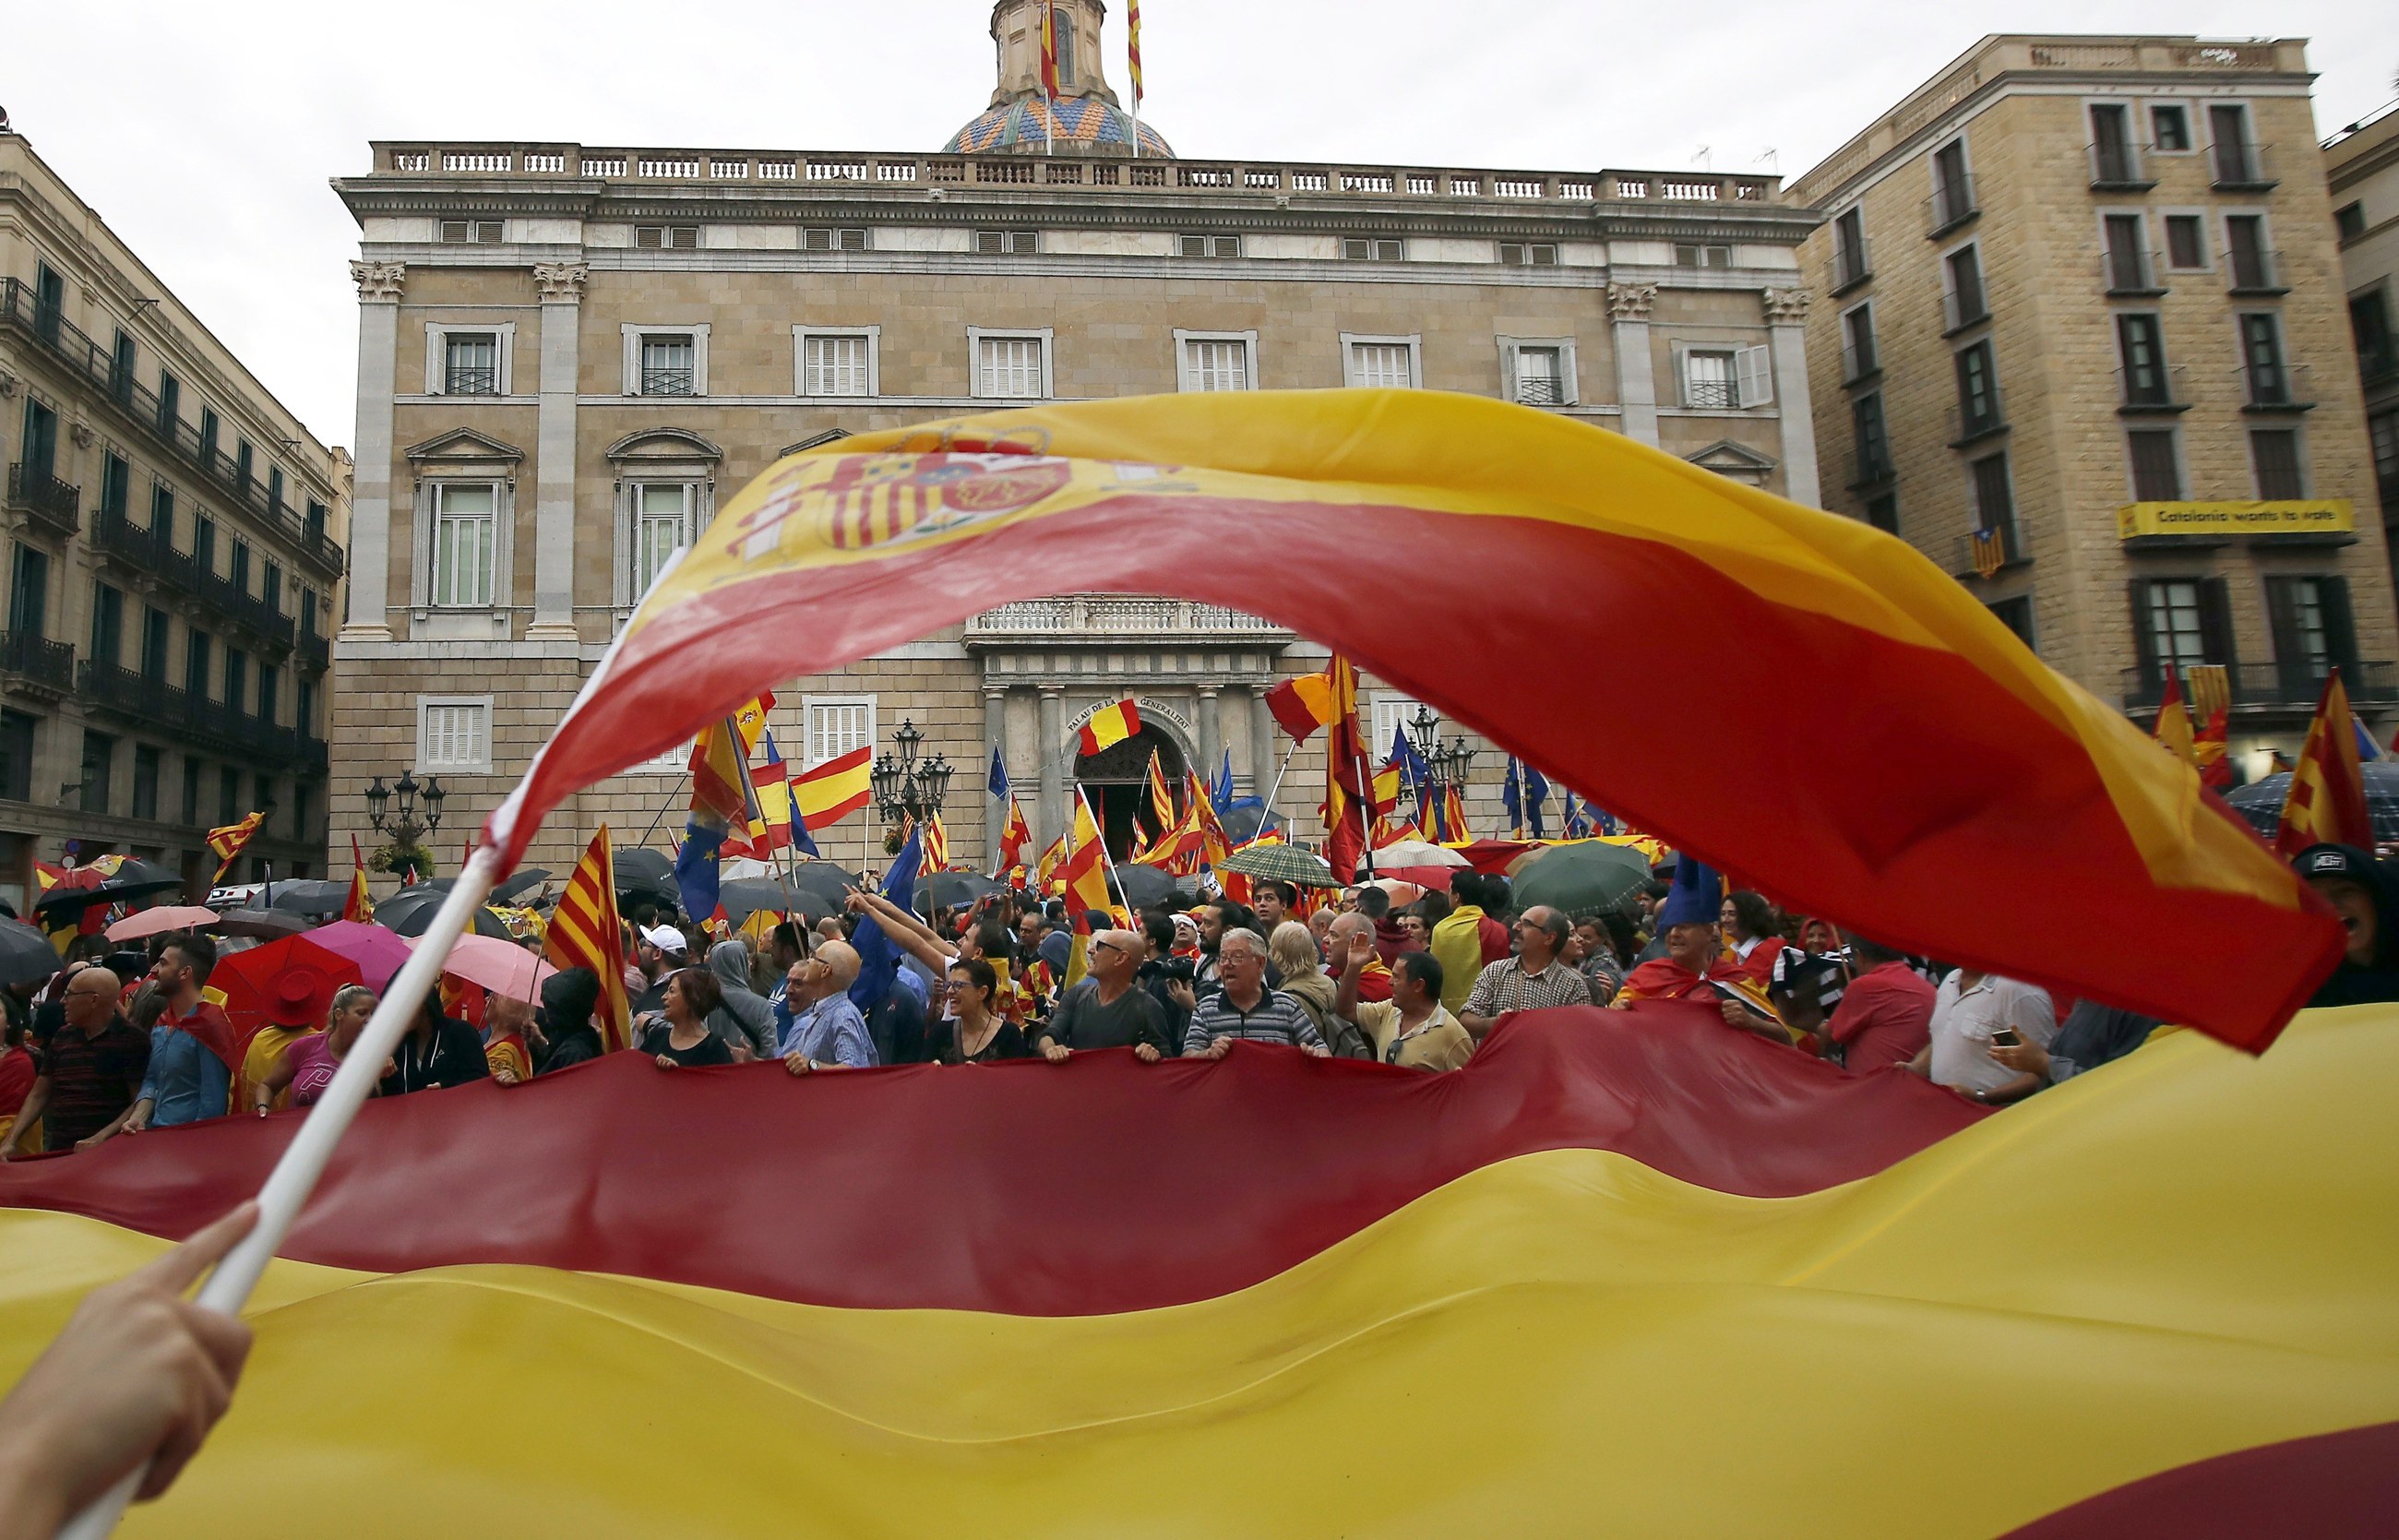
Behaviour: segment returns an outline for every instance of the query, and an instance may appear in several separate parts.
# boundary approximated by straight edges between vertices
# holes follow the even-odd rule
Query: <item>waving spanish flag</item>
[[[1678,849],[1728,862],[1803,912],[1833,914],[1892,945],[2202,1028],[2251,1049],[2268,1043],[2344,950],[2330,910],[2121,712],[2049,669],[1974,598],[1912,547],[1859,521],[1796,506],[1595,426],[1487,399],[1397,390],[1205,393],[1064,404],[866,433],[785,459],[734,497],[620,632],[604,667],[490,822],[492,844],[513,863],[550,808],[787,679],[834,669],[997,604],[1059,591],[1140,592],[1227,605],[1306,632],[1451,722],[1547,770]],[[1606,657],[1629,678],[1732,677],[1761,653],[1799,677],[1872,679],[1873,689],[1757,698],[1728,713],[1704,692],[1667,692],[1646,704],[1640,734],[1605,714],[1558,709],[1553,681],[1515,664],[1531,651]],[[1489,604],[1508,598],[1489,625],[1426,645],[1427,606]],[[1409,605],[1354,579],[1360,548],[1421,578]],[[1758,743],[1807,744],[1804,756],[1759,755]],[[877,516],[863,520],[858,493],[872,486]],[[1956,901],[1968,871],[1977,901]]]
[[[353,880],[346,898],[342,916],[344,920],[361,924],[372,923],[373,905],[358,835],[354,831],[351,835],[354,862]]]
[[[1283,681],[1267,691],[1265,700],[1274,720],[1295,742],[1303,742],[1334,720],[1337,708],[1331,668],[1321,671],[1304,674]]]
[[[872,745],[866,745],[828,760],[790,778],[796,806],[810,830],[821,830],[864,809],[870,801]]]
[[[1087,756],[1095,754],[1141,732],[1142,724],[1138,711],[1132,700],[1124,699],[1096,710],[1081,728],[1079,737],[1080,752]]]
[[[1008,812],[997,845],[994,876],[1004,879],[1010,871],[1022,864],[1024,847],[1031,838],[1030,830],[1021,807],[1011,790],[1007,798]]]

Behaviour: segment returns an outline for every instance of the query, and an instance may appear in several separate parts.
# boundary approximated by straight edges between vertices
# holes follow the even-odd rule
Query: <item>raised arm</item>
[[[917,917],[879,894],[861,890],[853,895],[850,907],[874,915],[890,939],[938,973],[944,970],[956,958],[956,951]]]
[[[1334,1012],[1346,1020],[1355,1020],[1359,1004],[1359,985],[1364,967],[1376,954],[1372,934],[1362,931],[1352,935],[1336,983],[1336,993]]]

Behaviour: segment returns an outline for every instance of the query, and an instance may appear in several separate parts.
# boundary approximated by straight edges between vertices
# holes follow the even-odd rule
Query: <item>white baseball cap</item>
[[[641,932],[643,939],[662,952],[683,953],[687,952],[687,940],[682,932],[671,926],[659,925]]]

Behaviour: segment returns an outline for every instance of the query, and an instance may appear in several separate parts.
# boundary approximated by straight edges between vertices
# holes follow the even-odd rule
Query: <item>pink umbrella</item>
[[[382,926],[343,920],[306,932],[309,940],[357,964],[371,986],[381,990],[407,961],[413,950],[411,942]]]
[[[128,940],[145,938],[168,931],[196,928],[211,925],[219,919],[216,912],[204,907],[162,905],[135,912],[107,927],[105,935],[112,940]]]
[[[444,962],[443,972],[502,995],[530,1002],[535,1000],[539,983],[559,971],[522,946],[493,938],[470,935],[461,937]]]

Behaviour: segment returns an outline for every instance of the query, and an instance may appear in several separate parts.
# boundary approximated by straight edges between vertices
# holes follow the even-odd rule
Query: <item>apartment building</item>
[[[361,817],[351,787],[406,769],[439,776],[461,828],[512,785],[660,567],[736,490],[788,451],[847,434],[994,407],[1152,392],[1356,385],[1437,388],[1503,397],[1605,426],[1807,503],[1819,495],[1797,252],[1817,218],[1762,176],[1191,158],[1121,108],[1101,65],[1099,0],[1059,0],[1064,95],[1051,114],[1036,83],[1039,4],[1004,0],[991,12],[998,71],[994,97],[941,152],[770,152],[552,143],[376,142],[372,170],[334,184],[361,226],[359,458],[350,611],[336,647],[336,840]],[[1070,786],[1091,790],[1120,846],[1150,751],[1173,774],[1231,756],[1239,790],[1265,792],[1282,763],[1262,696],[1280,677],[1321,666],[1322,648],[1246,615],[1154,597],[1069,595],[1000,606],[845,671],[781,687],[773,723],[785,757],[806,763],[892,739],[905,723],[960,771],[945,817],[958,860],[984,856],[983,766],[997,749],[1045,841],[1062,826]],[[679,752],[593,790],[553,819],[533,858],[555,869],[603,818],[629,840],[681,824],[686,786]],[[1148,730],[1099,761],[1076,754],[1079,722],[1130,694]],[[1294,761],[1277,809],[1309,832],[1321,762]],[[834,858],[879,863],[883,829],[854,819],[820,842]],[[1486,831],[1496,827],[1500,755],[1483,755],[1469,804]],[[1376,744],[1416,703],[1369,683]]]
[[[0,648],[0,896],[20,908],[34,892],[34,862],[60,860],[72,841],[86,857],[115,850],[165,864],[199,895],[215,870],[205,831],[259,810],[270,815],[236,877],[271,862],[278,875],[308,875],[325,861],[327,751],[322,729],[333,615],[342,600],[349,468],[346,453],[318,442],[40,157],[25,137],[0,130],[0,458],[7,467],[0,535],[8,585]]]
[[[2399,636],[2382,522],[2375,517],[2372,466],[2302,40],[2012,35],[1986,37],[1793,184],[1791,196],[1827,216],[1803,252],[1815,305],[1807,323],[1819,442],[1832,446],[1827,505],[1902,535],[1961,579],[2052,665],[2143,721],[2153,714],[2169,668],[2226,667],[2236,751],[2294,746],[2334,665],[2371,721],[2399,710]]]
[[[2393,521],[2399,521],[2399,101],[2365,120],[2347,126],[2324,144],[2324,162],[2365,408],[2380,515],[2389,547]]]

